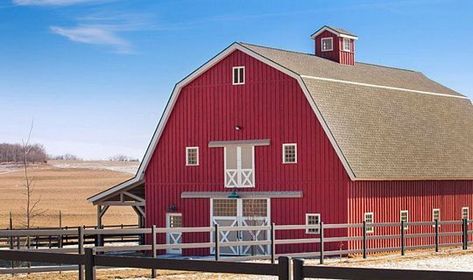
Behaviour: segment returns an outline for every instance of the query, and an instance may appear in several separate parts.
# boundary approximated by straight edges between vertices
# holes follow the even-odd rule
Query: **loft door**
[[[244,145],[240,146],[232,145],[224,148],[225,160],[225,187],[232,188],[254,187],[254,146],[250,145]]]

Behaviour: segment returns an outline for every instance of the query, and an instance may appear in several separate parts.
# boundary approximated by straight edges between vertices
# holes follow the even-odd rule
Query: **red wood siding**
[[[321,213],[322,220],[326,223],[345,223],[347,219],[347,187],[349,178],[296,80],[273,68],[239,51],[235,51],[183,88],[172,112],[146,171],[146,226],[156,225],[164,228],[166,208],[173,203],[182,215],[184,227],[210,226],[210,208],[209,199],[181,199],[180,194],[185,191],[232,191],[224,188],[224,162],[223,148],[208,148],[208,141],[264,139],[270,139],[270,146],[255,147],[255,174],[256,188],[243,191],[303,191],[303,199],[271,199],[271,220],[277,224],[305,224],[305,213]],[[298,164],[282,164],[282,143],[298,143]],[[185,167],[185,146],[198,146],[200,150],[200,166]],[[245,66],[245,85],[233,86],[231,80],[232,66]],[[277,238],[313,237],[305,235],[302,231],[294,232],[278,232]],[[209,240],[209,233],[196,235],[184,235],[184,242]],[[314,250],[314,246],[291,246],[291,251],[301,251]],[[347,235],[346,230],[338,230],[327,235]],[[186,253],[208,254],[208,249]],[[290,248],[278,247],[278,252],[286,251]],[[240,132],[233,129],[237,125],[241,127]],[[163,235],[160,241],[164,242]]]
[[[422,221],[432,221],[432,209],[437,208],[441,210],[441,221],[454,220],[461,221],[461,207],[468,207],[473,211],[473,181],[369,181],[361,182],[350,182],[348,206],[350,223],[359,223],[363,221],[365,212],[374,212],[374,222],[400,222],[400,210],[409,210],[409,222]],[[393,239],[380,241],[369,241],[368,247],[378,247],[383,246],[395,247],[400,245],[399,240]],[[434,229],[430,225],[425,226],[410,226],[406,233],[433,233]],[[434,238],[428,238],[407,239],[406,246],[428,244],[434,244]],[[399,234],[400,228],[376,228],[374,234]],[[444,225],[440,228],[440,232],[460,231],[461,226],[451,225]],[[441,243],[461,242],[461,236],[456,237],[440,237]],[[351,230],[350,235],[361,235],[361,230]],[[350,246],[360,248],[361,244],[353,242]]]
[[[351,52],[343,51],[343,38],[339,37],[335,34],[329,31],[324,31],[315,38],[315,43],[316,55],[320,57],[324,58],[343,64],[354,65],[355,61],[355,45],[354,40],[350,40],[351,47],[352,51]],[[329,51],[323,52],[321,46],[321,38],[333,37],[333,50]]]

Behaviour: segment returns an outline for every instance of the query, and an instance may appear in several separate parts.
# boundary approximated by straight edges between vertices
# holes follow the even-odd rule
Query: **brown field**
[[[89,196],[108,188],[131,177],[131,174],[117,172],[108,170],[77,168],[60,168],[47,165],[40,165],[29,168],[34,181],[34,188],[33,199],[40,199],[39,208],[46,213],[33,220],[33,227],[58,226],[59,222],[59,211],[62,211],[62,226],[96,225],[96,208],[86,200]],[[6,173],[0,174],[0,228],[8,228],[9,220],[9,212],[12,211],[14,227],[20,227],[24,225],[26,197],[23,185],[24,179],[22,170],[12,170]],[[111,207],[104,217],[104,224],[136,224],[137,219],[133,209],[126,207]]]

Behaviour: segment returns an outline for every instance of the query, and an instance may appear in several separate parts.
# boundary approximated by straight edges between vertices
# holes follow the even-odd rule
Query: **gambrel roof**
[[[309,54],[292,52],[247,44],[241,44],[245,47],[298,74],[302,79],[335,141],[357,180],[429,180],[452,179],[473,179],[473,106],[468,98],[452,90],[429,79],[420,72],[361,63],[357,63],[353,66],[341,64]]]
[[[283,72],[297,80],[329,139],[351,180],[448,180],[473,179],[473,106],[468,98],[451,89],[429,79],[420,72],[361,63],[350,65],[340,64],[311,54],[288,51],[243,43],[234,43],[178,83],[176,85],[135,178],[94,196],[88,201],[95,202],[133,184],[143,184],[145,171],[181,89],[198,76],[235,50],[241,51]]]

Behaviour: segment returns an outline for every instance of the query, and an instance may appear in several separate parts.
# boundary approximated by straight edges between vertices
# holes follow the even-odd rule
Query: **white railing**
[[[225,176],[225,186],[228,187],[232,188],[237,187],[254,187],[254,174],[253,169],[226,169]]]

